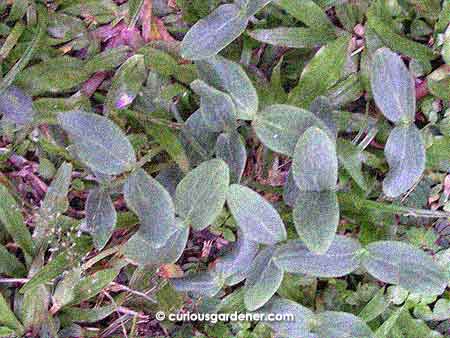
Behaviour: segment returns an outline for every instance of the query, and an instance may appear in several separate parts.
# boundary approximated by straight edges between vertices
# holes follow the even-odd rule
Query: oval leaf
[[[371,330],[362,319],[352,314],[343,312],[326,311],[316,315],[315,319],[317,324],[314,328],[314,333],[318,333],[320,337],[342,337],[375,338],[375,336]]]
[[[240,180],[244,171],[247,159],[247,155],[245,145],[240,134],[235,131],[221,134],[217,139],[216,148],[216,156],[221,159],[225,161],[228,165],[230,169],[230,178],[231,182],[235,183],[239,183]]]
[[[193,91],[200,96],[200,112],[206,124],[207,124],[211,131],[220,132],[226,130],[236,129],[236,116],[234,103],[229,95],[213,88],[201,80],[195,80],[190,85]]]
[[[273,297],[265,306],[258,310],[258,313],[274,314],[283,314],[292,315],[294,318],[293,322],[288,320],[284,321],[262,321],[275,331],[277,337],[284,337],[288,338],[293,337],[303,337],[314,338],[310,331],[315,315],[311,310],[294,301],[277,297]]]
[[[176,262],[182,254],[187,242],[190,228],[186,227],[185,228],[177,229],[162,246],[158,247],[154,246],[153,242],[149,242],[146,236],[139,231],[130,238],[124,247],[124,255],[129,259],[139,265],[146,266],[159,266],[163,264],[171,264]]]
[[[353,239],[338,235],[332,243],[325,254],[319,255],[312,252],[299,240],[294,240],[290,241],[278,248],[274,255],[274,262],[282,269],[287,272],[307,274],[318,277],[338,277],[346,275],[352,272],[358,268],[360,264],[360,260],[358,256],[358,251],[361,248],[359,243]]]
[[[35,114],[32,104],[32,97],[28,95],[19,88],[15,86],[9,86],[0,96],[0,111],[4,116],[7,120],[12,122],[19,126],[22,126],[32,121]]]
[[[272,259],[274,251],[274,247],[267,247],[260,252],[256,257],[248,273],[244,288],[244,302],[247,309],[253,311],[264,305],[275,293],[281,284],[283,277],[283,272],[273,263]]]
[[[335,191],[324,191],[322,192],[300,192],[293,211],[293,217],[296,230],[300,237],[308,248],[310,250],[318,254],[322,254],[326,253],[334,239],[339,221],[339,205]]]
[[[183,58],[193,60],[198,60],[210,57],[216,54],[224,48],[240,35],[246,28],[248,20],[241,12],[237,6],[233,4],[224,4],[215,9],[211,14],[197,22],[188,32],[185,36],[181,44],[181,54]]]
[[[248,33],[249,35],[256,40],[261,42],[283,47],[296,48],[315,48],[333,40],[336,37],[324,35],[322,32],[315,29],[300,27],[278,27],[271,29],[258,29]]]
[[[177,214],[184,218],[184,223],[192,226],[197,230],[203,229],[214,221],[221,211],[225,202],[227,192],[229,184],[229,169],[224,161],[217,159],[213,159],[203,163],[187,174],[177,186],[175,196],[175,206]]]
[[[107,118],[99,115],[78,111],[72,111],[58,115],[58,120],[61,126],[67,133],[74,144],[75,151],[80,159],[84,162],[92,169],[101,173],[111,175],[117,175],[131,169],[136,161],[135,153],[130,143],[120,128]]]
[[[370,76],[371,87],[374,99],[376,104],[387,119],[395,123],[401,120],[408,121],[414,121],[415,117],[416,103],[415,89],[414,80],[400,57],[395,53],[386,48],[381,48],[375,52],[372,60],[372,64]]]
[[[336,189],[338,164],[335,144],[325,132],[316,127],[311,127],[300,138],[295,148],[292,167],[293,176],[294,180],[301,191],[319,191],[332,190]]]
[[[193,274],[179,278],[175,278],[171,279],[171,283],[177,291],[182,292],[191,292],[198,295],[202,295],[208,297],[213,297],[219,292],[223,285],[222,281],[218,277],[218,275],[213,274],[209,272],[203,272],[199,273]]]
[[[142,84],[146,78],[146,74],[144,60],[144,56],[139,54],[131,57],[117,70],[112,80],[111,86],[108,92],[105,103],[108,110],[123,109],[129,106],[137,96],[141,88]]]
[[[416,248],[409,244],[396,241],[380,241],[369,244],[366,248],[369,253],[363,257],[362,264],[374,277],[384,282],[398,285],[413,293],[419,293],[429,295],[439,295],[444,292],[447,285],[448,279],[446,275],[433,260],[430,256],[421,250]]]
[[[283,199],[286,204],[292,208],[295,206],[297,199],[300,195],[300,191],[297,185],[294,180],[292,172],[292,166],[289,171],[288,175],[283,191]]]
[[[258,137],[265,146],[274,151],[280,153],[290,156],[294,154],[295,147],[301,135],[309,128],[315,126],[327,131],[327,126],[312,113],[306,110],[291,106],[278,104],[267,107],[257,115],[253,122],[253,126]]]
[[[271,245],[286,239],[286,232],[284,224],[279,215],[272,205],[257,193],[249,188],[240,185],[234,184],[230,186],[227,196],[227,203],[230,210],[239,227],[245,236],[256,242]]]
[[[426,159],[425,148],[420,132],[414,124],[410,125],[399,125],[392,130],[385,145],[384,153],[390,169],[383,182],[383,192],[389,197],[395,198],[408,191],[420,178],[425,168]]]
[[[237,63],[217,55],[216,56],[196,62],[198,72],[201,79],[210,85],[230,95],[235,105],[237,113],[236,116],[239,119],[249,120],[253,119],[258,109],[258,98],[256,90],[251,81],[241,66]]]
[[[158,181],[146,174],[143,169],[140,169],[129,176],[124,186],[124,196],[128,207],[138,215],[140,222],[139,232],[141,236],[145,238],[148,243],[155,247],[159,247],[163,245],[176,230],[175,209],[170,195]]]
[[[252,264],[253,260],[257,253],[259,244],[255,242],[248,239],[240,233],[238,239],[234,244],[229,252],[222,256],[218,258],[215,262],[214,270],[217,272],[222,274],[226,277],[230,276],[239,272],[243,272]]]
[[[117,218],[117,214],[110,196],[107,192],[100,188],[94,188],[89,193],[86,203],[86,222],[90,232],[93,237],[94,246],[99,250],[103,248],[111,237]]]

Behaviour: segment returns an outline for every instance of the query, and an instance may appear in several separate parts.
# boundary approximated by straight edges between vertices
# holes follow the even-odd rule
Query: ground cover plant
[[[17,0],[0,2],[0,337],[150,337],[421,338],[450,337],[450,0],[238,0],[229,3],[216,0],[75,0],[65,1]],[[197,321],[169,320],[169,314],[263,313],[294,314],[294,321]]]

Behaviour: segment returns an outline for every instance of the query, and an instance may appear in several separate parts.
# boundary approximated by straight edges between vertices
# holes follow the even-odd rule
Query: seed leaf
[[[234,184],[229,187],[227,198],[227,203],[230,210],[239,227],[246,237],[256,242],[271,245],[286,239],[286,232],[284,224],[275,208],[267,201],[256,192],[244,186]]]
[[[248,273],[244,288],[244,302],[247,309],[253,311],[264,305],[274,294],[278,289],[281,284],[283,277],[283,272],[273,263],[272,259],[275,248],[273,247],[267,247],[258,254],[252,264]]]
[[[222,210],[225,201],[229,183],[229,169],[225,162],[218,159],[215,159],[204,162],[196,168],[188,173],[177,186],[175,196],[175,208],[178,215],[184,218],[184,224],[192,225],[194,229],[199,230],[203,229],[213,222]]]
[[[165,244],[169,238],[176,230],[175,209],[170,195],[158,181],[151,177],[142,169],[139,169],[129,176],[124,186],[124,196],[128,207],[138,215],[140,222],[139,232],[141,236],[146,239],[147,243],[151,243],[150,246],[159,247]]]
[[[433,260],[430,256],[421,250],[416,248],[409,244],[396,241],[377,241],[369,244],[366,248],[368,254],[364,256],[362,263],[371,275],[384,282],[398,285],[411,292],[429,295],[440,295],[445,289],[449,280],[446,275]]]
[[[71,111],[58,115],[58,120],[61,126],[67,133],[74,144],[74,148],[78,156],[84,162],[92,169],[101,173],[109,175],[117,175],[131,169],[136,161],[135,153],[130,143],[120,128],[107,118],[96,114],[87,113],[82,111]]]
[[[336,147],[334,141],[322,130],[316,127],[311,127],[301,136],[296,145],[293,158],[292,171],[294,180],[301,191],[317,192],[321,191],[332,190],[336,189],[338,164],[336,152]]]
[[[211,14],[204,18],[199,20],[188,32],[185,36],[181,44],[181,54],[183,58],[194,60],[204,59],[215,55],[239,36],[246,28],[248,21],[247,17],[243,15],[239,8],[233,4],[224,4],[215,9]]]
[[[412,77],[405,65],[399,56],[386,48],[381,48],[373,55],[370,77],[371,87],[375,102],[383,114],[390,120],[395,123],[402,121],[414,121],[416,108],[415,89],[414,82]]]
[[[305,244],[299,240],[292,240],[281,246],[277,250],[274,255],[274,262],[282,269],[286,272],[299,273],[307,274],[312,276],[321,277],[337,277],[346,275],[357,269],[360,265],[360,261],[357,255],[360,245],[357,241],[343,236],[337,235],[325,254],[319,255],[309,251]]]
[[[319,254],[325,254],[334,240],[339,221],[339,205],[335,191],[323,191],[321,192],[301,192],[297,198],[293,214],[294,223],[298,234],[310,251]]]
[[[309,127],[316,126],[327,131],[327,126],[312,113],[306,110],[287,105],[276,104],[267,107],[257,115],[253,122],[253,126],[258,137],[269,149],[287,155],[292,156],[299,138]]]
[[[383,182],[383,192],[389,197],[397,197],[406,192],[419,180],[425,168],[426,159],[425,148],[420,132],[414,124],[409,125],[399,125],[392,130],[385,145],[384,153],[390,169]]]

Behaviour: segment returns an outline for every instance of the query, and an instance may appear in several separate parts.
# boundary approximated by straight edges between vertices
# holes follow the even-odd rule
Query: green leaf
[[[380,48],[374,55],[372,59],[372,64],[370,76],[371,87],[375,102],[383,114],[390,120],[395,123],[402,121],[415,121],[416,102],[414,81],[412,76],[399,56],[386,48]]]
[[[5,274],[14,277],[22,277],[26,275],[27,271],[22,263],[17,259],[15,255],[11,254],[4,246],[0,244],[0,274]]]
[[[283,272],[273,263],[272,259],[275,248],[273,247],[267,247],[259,252],[252,264],[248,273],[244,288],[244,302],[247,309],[253,311],[264,305],[275,293],[281,284],[283,277]]]
[[[433,139],[433,143],[430,148],[427,148],[426,155],[427,158],[426,163],[427,168],[428,168],[445,172],[450,169],[450,137],[443,136],[441,137],[436,137]]]
[[[219,132],[232,130],[236,128],[236,111],[234,103],[230,96],[210,86],[201,80],[195,80],[190,85],[193,91],[200,96],[200,112],[205,122],[211,131]]]
[[[86,277],[81,279],[80,282],[73,286],[73,298],[68,305],[77,304],[81,302],[89,299],[95,296],[103,290],[116,278],[119,273],[118,269],[110,268],[112,269],[107,269],[98,271]]]
[[[209,272],[199,272],[201,273],[192,274],[179,278],[172,278],[170,281],[173,286],[177,291],[182,292],[193,292],[194,294],[201,295],[208,297],[212,297],[218,293],[222,287],[223,282],[218,275],[213,274]]]
[[[317,323],[313,331],[321,337],[352,337],[371,338],[375,338],[373,333],[363,320],[350,313],[329,311],[325,311],[316,315],[315,319]]]
[[[229,187],[227,198],[227,203],[231,213],[245,236],[255,242],[271,245],[286,239],[286,232],[283,221],[276,210],[272,205],[256,192],[247,187],[235,184]]]
[[[178,215],[184,218],[184,224],[191,225],[194,229],[199,230],[204,229],[215,220],[221,211],[225,202],[227,192],[229,183],[229,169],[225,162],[218,159],[215,159],[204,162],[186,175],[178,185],[176,189],[175,200],[175,209]]]
[[[362,152],[359,147],[350,142],[344,139],[339,139],[337,142],[337,151],[338,159],[345,169],[350,175],[360,188],[366,191],[369,190],[367,181],[363,174],[362,169],[362,164],[363,156]]]
[[[274,297],[263,307],[258,310],[258,313],[277,314],[285,314],[294,316],[294,321],[264,321],[264,323],[272,328],[279,337],[313,337],[310,332],[314,319],[314,313],[309,309],[294,301],[277,297]]]
[[[188,158],[179,138],[169,127],[161,125],[148,123],[144,126],[146,131],[146,132],[150,134],[155,140],[172,158],[177,164],[183,172],[187,172],[189,169],[189,162]]]
[[[294,223],[298,234],[310,251],[319,254],[325,254],[334,240],[339,221],[339,205],[335,191],[323,191],[321,192],[301,192],[297,198],[293,214]]]
[[[59,309],[68,304],[71,303],[74,298],[74,290],[73,286],[78,284],[81,279],[81,268],[76,268],[70,271],[65,275],[63,280],[58,283],[53,294],[53,306]]]
[[[325,44],[333,40],[336,37],[330,37],[323,34],[322,32],[315,29],[300,27],[278,27],[271,29],[257,29],[249,32],[249,35],[256,40],[261,42],[283,47],[296,48],[314,48]]]
[[[138,215],[140,222],[139,233],[151,247],[162,247],[176,230],[175,210],[171,196],[160,183],[150,176],[142,169],[138,169],[133,174],[129,176],[124,186],[124,196],[128,207]]]
[[[53,180],[48,189],[44,199],[41,206],[42,213],[46,215],[50,215],[61,214],[67,211],[69,204],[68,198],[69,188],[71,183],[72,169],[72,164],[64,162],[58,169]]]
[[[332,190],[336,189],[338,164],[335,143],[324,131],[316,127],[312,127],[305,131],[298,141],[294,151],[292,170],[294,180],[301,191],[317,192],[321,191]]]
[[[390,303],[386,298],[384,294],[386,288],[381,288],[373,297],[364,307],[359,313],[358,316],[366,322],[369,322],[373,320],[385,311],[389,307]]]
[[[116,310],[117,306],[116,302],[109,305],[87,309],[83,308],[73,307],[67,307],[63,309],[59,316],[61,318],[66,319],[71,322],[86,323],[93,323],[101,320],[105,318],[111,314]]]
[[[244,171],[247,159],[247,155],[245,145],[240,134],[234,131],[233,132],[220,134],[217,139],[216,148],[216,156],[226,162],[230,169],[230,179],[232,183],[239,183],[241,179],[242,175]]]
[[[14,123],[19,126],[23,126],[31,122],[35,113],[32,104],[32,97],[28,95],[23,91],[19,88],[15,86],[9,86],[0,96],[0,111],[3,115],[5,119]]]
[[[17,62],[9,71],[3,78],[0,83],[0,95],[13,83],[19,73],[25,68],[32,58],[34,53],[41,42],[41,41],[46,35],[46,30],[48,19],[48,15],[47,8],[39,4],[36,6],[38,17],[38,23],[36,32],[32,40],[28,45],[26,49]]]
[[[12,329],[19,335],[24,331],[24,329],[22,325],[11,310],[8,303],[6,301],[2,294],[0,292],[0,324],[4,325],[9,328]]]
[[[181,54],[183,58],[194,60],[204,59],[212,56],[216,54],[238,37],[246,28],[248,21],[247,17],[243,14],[237,6],[233,4],[224,4],[215,9],[211,14],[204,18],[199,20],[188,32],[185,36],[181,44]]]
[[[79,158],[89,166],[93,170],[109,175],[117,175],[131,169],[136,161],[135,153],[130,143],[120,128],[107,118],[99,115],[78,111],[73,111],[64,113],[58,115],[58,120],[63,129],[66,131],[74,144],[74,148]]]
[[[434,306],[432,315],[432,319],[436,321],[440,321],[450,319],[450,300],[442,298],[438,300],[437,301]]]
[[[342,77],[344,67],[348,57],[348,53],[350,39],[350,35],[343,35],[334,41],[321,48],[308,63],[301,73],[299,83],[289,94],[288,103],[299,107],[306,108],[311,104],[316,97],[323,95]]]
[[[237,273],[246,271],[253,261],[258,251],[258,243],[246,238],[241,232],[239,235],[237,241],[233,244],[231,249],[227,253],[220,257],[215,261],[214,268],[214,272],[220,273],[226,277],[230,276]]]
[[[358,251],[361,248],[359,243],[353,239],[337,235],[326,253],[322,255],[319,255],[309,251],[303,242],[299,240],[292,240],[281,246],[277,250],[274,255],[274,262],[282,269],[286,272],[299,273],[307,274],[312,276],[321,277],[338,277],[346,275],[352,272],[358,268],[360,264],[360,260],[358,256]]]
[[[17,243],[28,256],[33,257],[33,252],[34,252],[32,239],[29,231],[24,222],[24,220],[20,210],[15,200],[11,195],[6,187],[0,184],[0,221],[3,225],[6,230],[11,236],[16,244]]]
[[[429,62],[433,57],[433,51],[425,45],[414,41],[401,35],[397,34],[388,21],[384,18],[377,16],[372,9],[369,9],[367,16],[367,25],[376,32],[378,38],[381,39],[384,44],[391,49],[397,52],[408,56],[411,58],[416,59],[425,64]]]
[[[70,56],[60,56],[37,64],[30,67],[21,72],[17,77],[15,83],[33,96],[39,96],[46,93],[52,93],[52,94],[70,91],[81,84],[88,79],[90,75],[84,68],[84,61]]]
[[[55,257],[48,263],[43,267],[20,289],[20,293],[24,293],[34,288],[39,285],[46,283],[52,280],[60,275],[65,271],[69,270],[74,266],[79,263],[83,256],[91,249],[91,245],[90,245],[82,238],[80,238],[80,241],[76,243],[76,246],[72,248],[64,250]]]
[[[108,192],[100,188],[93,188],[89,193],[86,202],[85,213],[86,211],[86,223],[93,238],[94,246],[99,250],[103,249],[109,240],[113,232],[113,230],[117,220],[117,214],[110,196]]]
[[[279,0],[275,2],[276,4],[298,20],[304,23],[308,26],[329,39],[336,38],[336,28],[330,20],[324,10],[315,2],[311,0]]]
[[[244,4],[245,10],[245,16],[250,17],[254,15],[260,10],[272,1],[273,0],[243,0]]]
[[[391,132],[385,146],[384,153],[390,169],[383,182],[383,192],[389,197],[397,197],[411,188],[420,178],[425,168],[426,157],[425,148],[422,137],[416,126],[414,124],[410,125],[403,125],[395,127]]]
[[[156,247],[153,243],[148,241],[147,236],[139,231],[128,240],[124,247],[124,255],[138,265],[147,266],[158,266],[164,264],[171,264],[176,262],[182,254],[187,242],[189,233],[189,227],[176,229],[162,246]]]
[[[138,54],[129,58],[122,65],[115,74],[112,80],[111,86],[108,92],[105,103],[108,111],[124,109],[131,104],[138,94],[146,78],[146,74],[144,60],[144,56]]]
[[[13,336],[14,336],[14,330],[8,328],[3,326],[1,326],[0,329],[0,337],[8,337],[6,338]]]
[[[362,263],[369,273],[378,279],[384,282],[398,285],[413,293],[419,293],[429,295],[439,295],[444,292],[447,285],[448,279],[446,275],[437,265],[430,256],[421,250],[416,248],[409,244],[395,241],[379,241],[369,244],[366,249],[369,253],[363,257]]]
[[[101,72],[105,71],[109,71],[113,70],[127,60],[128,55],[131,50],[128,46],[118,46],[114,48],[107,49],[100,53],[96,54],[89,59],[86,63],[84,67],[89,73]]]
[[[300,191],[297,185],[294,180],[292,172],[292,167],[291,167],[288,174],[286,182],[283,189],[283,199],[285,203],[286,204],[292,208],[295,206],[298,197],[300,193]]]
[[[287,155],[292,156],[299,138],[309,127],[316,126],[324,130],[328,130],[325,124],[312,113],[306,110],[291,106],[278,104],[267,107],[262,111],[260,111],[253,122],[253,126],[255,130],[256,134],[263,144],[273,151]]]
[[[196,64],[200,78],[211,86],[229,94],[234,102],[236,109],[236,118],[246,120],[252,120],[258,109],[258,98],[256,90],[243,68],[237,63],[217,55],[207,59],[197,61]]]

